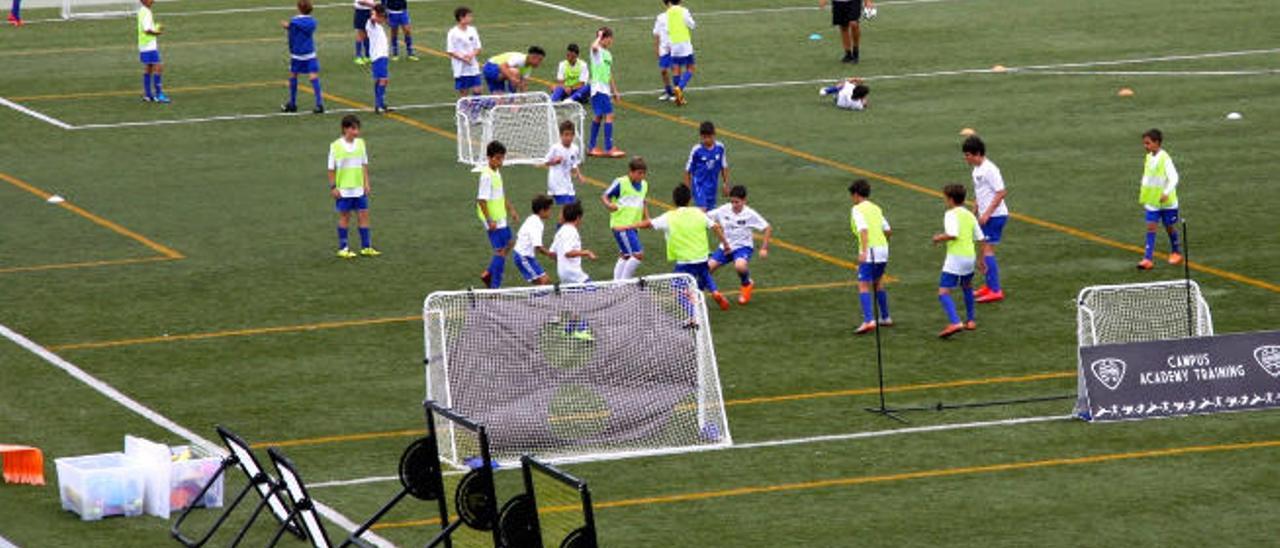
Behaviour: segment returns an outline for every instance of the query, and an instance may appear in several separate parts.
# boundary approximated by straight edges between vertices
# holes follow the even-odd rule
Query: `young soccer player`
[[[163,65],[158,48],[158,37],[163,34],[162,26],[155,22],[151,7],[155,0],[140,0],[141,6],[138,11],[137,18],[137,30],[140,62],[144,65],[143,85],[144,89],[143,100],[149,102],[170,103],[168,96],[164,94],[162,85]]]
[[[400,57],[398,43],[398,35],[403,32],[406,56],[408,60],[413,61],[421,60],[415,54],[413,45],[411,21],[408,11],[408,0],[384,0],[391,32],[390,45],[392,59],[398,61]]]
[[[861,34],[860,21],[864,13],[864,8],[874,8],[874,3],[869,0],[860,0],[832,0],[832,10],[833,24],[839,29],[845,54],[842,60],[843,62],[857,64],[860,59],[859,47]],[[819,0],[819,8],[825,8],[829,0]]]
[[[368,197],[371,191],[368,167],[368,157],[365,142],[360,136],[361,126],[359,118],[354,115],[347,115],[341,120],[342,136],[330,145],[328,163],[328,177],[331,195],[335,198],[335,208],[339,215],[338,226],[338,257],[345,259],[355,258],[357,254],[348,248],[348,230],[351,212],[356,211],[362,248],[359,255],[373,258],[382,254],[371,246],[371,235],[368,211]]]
[[[11,7],[8,17],[8,23],[15,27],[19,27],[23,25],[20,9],[21,7],[21,0],[12,0]]]
[[[371,19],[373,7],[378,3],[374,0],[353,0],[353,26],[356,34],[355,47],[355,65],[367,65],[371,63],[369,39],[367,33],[367,23]]]
[[[480,277],[488,288],[497,288],[501,287],[506,257],[511,247],[512,234],[508,224],[508,218],[512,222],[518,221],[518,215],[512,205],[506,201],[502,176],[500,170],[505,159],[506,147],[498,141],[491,141],[486,149],[487,161],[480,172],[479,185],[476,202],[478,216],[485,227],[493,253],[490,264]]]
[[[651,228],[664,232],[666,237],[667,260],[675,263],[674,273],[688,273],[694,277],[700,290],[710,292],[712,297],[722,310],[728,310],[729,302],[719,291],[711,274],[708,263],[710,248],[706,230],[711,229],[717,236],[720,246],[727,250],[731,248],[719,224],[711,219],[700,209],[690,206],[692,196],[688,187],[677,185],[672,196],[677,208],[651,220],[645,219],[635,224],[614,226],[615,234],[642,228]]]
[[[985,274],[985,285],[976,292],[978,303],[998,302],[1004,300],[1003,288],[1000,281],[995,246],[1001,242],[1003,230],[1006,224],[1009,214],[1005,198],[1007,193],[1001,171],[986,155],[985,143],[977,135],[968,137],[962,144],[962,151],[965,160],[972,168],[972,176],[976,206],[974,212],[978,218],[980,227],[987,238],[981,243],[982,255],[982,262],[978,263],[978,269]]]
[[[716,132],[714,124],[705,120],[699,127],[700,142],[692,147],[683,175],[683,184],[691,189],[695,205],[705,212],[716,208],[719,194],[729,195],[729,169],[726,150],[723,144],[715,139]],[[719,179],[720,192],[717,192],[717,179]]]
[[[448,31],[446,42],[446,53],[451,59],[455,90],[462,96],[481,94],[481,69],[477,59],[481,53],[482,45],[477,30],[472,25],[474,15],[471,9],[466,7],[457,7],[454,14],[457,24]]]
[[[587,100],[590,90],[587,84],[589,77],[589,70],[586,62],[581,59],[579,46],[575,43],[570,43],[567,47],[565,60],[560,61],[557,70],[557,84],[551,95],[551,101],[566,101],[583,102]]]
[[[534,68],[538,67],[545,56],[545,50],[535,45],[528,48],[527,53],[513,52],[507,52],[491,57],[483,68],[483,74],[490,93],[512,93],[525,92],[527,88],[527,79]]]
[[[619,249],[619,257],[614,269],[614,280],[633,278],[644,257],[643,248],[639,239],[638,231],[633,228],[621,230],[617,227],[628,227],[649,219],[646,200],[648,187],[645,177],[647,173],[647,166],[643,158],[638,156],[630,159],[628,175],[616,178],[601,196],[601,200],[610,213],[610,225],[614,230],[613,234]]]
[[[670,6],[670,0],[662,0],[663,12],[656,17],[653,32],[656,58],[664,86],[664,92],[657,100],[662,101],[669,101],[674,99],[674,91],[672,87],[671,73],[672,61],[670,51],[670,39],[667,27],[667,11]]]
[[[738,300],[739,305],[745,305],[750,302],[754,285],[749,269],[749,264],[754,252],[753,231],[763,231],[763,240],[760,249],[760,259],[767,259],[770,241],[772,236],[772,227],[763,217],[747,204],[747,188],[742,185],[736,185],[729,192],[730,202],[711,211],[708,216],[721,226],[731,250],[727,254],[724,249],[718,248],[712,253],[708,262],[709,270],[713,273],[722,265],[732,262],[740,278],[741,288]]]
[[[574,141],[576,132],[573,121],[566,120],[559,125],[560,142],[551,146],[542,163],[537,166],[549,169],[547,180],[548,192],[556,205],[564,206],[577,201],[573,180],[575,179],[581,184],[583,179],[580,169],[582,161],[581,151]]]
[[[589,277],[581,265],[581,259],[585,257],[590,260],[596,260],[596,254],[588,249],[583,249],[579,230],[579,226],[584,212],[580,202],[576,201],[565,206],[562,211],[562,224],[555,234],[551,248],[551,253],[556,257],[558,277],[561,283],[586,283],[590,281]]]
[[[555,257],[542,246],[544,226],[544,220],[549,217],[553,203],[551,199],[544,195],[537,195],[532,199],[531,213],[522,224],[517,234],[514,250],[514,261],[518,270],[528,283],[539,285],[545,285],[549,283],[549,277],[538,262],[536,256],[539,252],[548,257]]]
[[[838,108],[856,111],[865,110],[869,105],[869,87],[863,84],[863,79],[851,77],[840,81],[831,86],[818,89],[820,96],[834,95],[835,104]]]
[[[314,34],[317,27],[316,20],[310,15],[314,9],[310,0],[298,0],[297,7],[299,14],[287,21],[282,21],[281,26],[287,31],[291,60],[289,83],[289,101],[280,107],[283,112],[297,112],[298,76],[306,73],[309,77],[315,102],[314,113],[318,114],[325,112],[319,74],[319,66],[314,39]]]
[[[615,147],[613,140],[614,118],[613,100],[619,97],[617,86],[612,74],[613,64],[613,57],[609,49],[613,42],[613,31],[608,27],[600,27],[591,47],[590,64],[591,99],[593,114],[589,155],[596,157],[605,157],[620,158],[625,156],[625,152]],[[602,124],[604,129],[604,150],[597,147],[599,134]]]
[[[1155,266],[1152,260],[1156,241],[1157,222],[1163,223],[1170,241],[1171,249],[1168,259],[1169,264],[1176,265],[1182,263],[1177,225],[1179,221],[1179,206],[1176,189],[1180,179],[1176,168],[1168,152],[1162,148],[1163,136],[1159,129],[1150,129],[1142,134],[1143,147],[1147,151],[1141,183],[1139,201],[1145,211],[1146,233],[1144,258],[1138,263],[1137,268],[1141,270],[1150,270]]]
[[[389,79],[389,51],[386,31],[387,13],[384,5],[374,5],[372,16],[366,24],[367,52],[371,60],[371,73],[374,83],[375,112],[384,113],[388,111],[385,98]]]
[[[894,325],[889,313],[887,293],[882,284],[882,279],[886,269],[889,256],[889,240],[892,230],[880,207],[869,200],[871,185],[864,179],[857,179],[848,187],[853,205],[851,209],[851,228],[857,242],[858,256],[858,289],[863,321],[856,330],[855,334],[866,334],[880,327],[888,327]],[[879,318],[875,314],[875,305],[878,305]],[[876,302],[871,301],[873,289]]]
[[[966,191],[964,186],[952,184],[944,187],[943,192],[948,210],[944,216],[944,232],[935,234],[932,239],[935,244],[945,242],[947,252],[939,283],[938,297],[949,323],[939,334],[939,338],[948,338],[963,330],[973,330],[977,328],[975,320],[975,304],[972,283],[975,267],[975,242],[983,241],[985,237],[974,215],[964,207]],[[957,285],[961,287],[966,310],[966,322],[961,322],[950,294]]]
[[[684,89],[695,73],[695,60],[690,31],[696,28],[696,24],[687,8],[680,5],[682,0],[669,0],[670,5],[666,12],[666,29],[670,44],[673,85],[672,91],[675,104],[681,106],[687,103]]]

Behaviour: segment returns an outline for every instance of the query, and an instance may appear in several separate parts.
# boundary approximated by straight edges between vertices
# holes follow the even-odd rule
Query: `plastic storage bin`
[[[146,467],[135,460],[127,458],[122,452],[55,459],[62,507],[76,513],[85,521],[98,520],[107,516],[123,515],[129,517],[141,515],[144,509],[143,503],[146,478]]]
[[[225,476],[220,476],[200,500],[195,500],[201,489],[210,478],[219,471],[221,459],[208,455],[201,451],[189,449],[186,445],[169,448],[173,456],[170,479],[170,510],[177,511],[192,506],[211,508],[221,507],[223,503],[223,480]]]

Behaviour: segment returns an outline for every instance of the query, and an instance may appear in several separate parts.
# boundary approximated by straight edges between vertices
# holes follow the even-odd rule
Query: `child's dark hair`
[[[673,190],[672,197],[677,207],[684,207],[688,206],[692,198],[691,190],[682,184],[676,186]]]
[[[460,6],[454,10],[455,21],[460,22],[464,17],[474,12],[468,7],[464,6]]]
[[[986,154],[985,144],[981,138],[976,135],[970,135],[962,144],[962,152],[978,156],[985,156]]]
[[[559,124],[559,133],[572,132],[576,133],[576,127],[573,121],[569,120],[565,120]]]
[[[580,49],[577,43],[571,43],[567,45],[566,51],[570,52],[576,55],[580,55]]]
[[[851,99],[856,100],[860,100],[864,99],[868,96],[870,91],[869,87],[861,84],[856,84],[851,94]]]
[[[546,56],[545,50],[541,47],[537,45],[531,45],[526,52],[530,55],[536,55],[544,57]]]
[[[732,198],[737,198],[745,200],[747,197],[747,188],[743,185],[735,185],[730,189],[729,196]]]
[[[580,219],[583,214],[583,208],[580,201],[575,200],[575,201],[564,206],[562,210],[563,221],[566,223],[571,223]]]
[[[628,167],[630,171],[647,171],[647,165],[643,157],[639,156],[633,156],[629,163]]]
[[[700,124],[699,129],[700,135],[709,136],[714,136],[716,132],[716,129],[714,125],[711,121],[705,121]]]
[[[373,7],[373,11],[381,16],[386,16],[386,6],[380,3]]]
[[[851,195],[861,196],[863,198],[868,198],[871,191],[870,183],[865,179],[857,179],[852,182],[848,189]]]
[[[310,0],[298,0],[297,4],[297,8],[299,12],[305,15],[310,15],[313,11],[313,6]]]
[[[500,141],[493,141],[488,144],[486,151],[487,157],[491,158],[498,155],[505,155],[507,151],[505,146]]]
[[[1141,135],[1146,138],[1147,138],[1156,143],[1163,143],[1163,136],[1161,130],[1153,128],[1148,130]]]
[[[532,213],[537,214],[550,209],[554,203],[553,199],[543,194],[539,194],[532,199],[531,208]]]
[[[667,2],[671,5],[679,5],[681,2],[681,0],[670,0]]]
[[[613,30],[607,26],[603,26],[598,29],[601,38],[607,38],[613,36]]]
[[[959,205],[964,203],[966,198],[966,190],[964,186],[959,184],[950,184],[943,187],[943,192],[946,197],[951,199],[955,204]]]
[[[357,128],[357,129],[361,127],[361,123],[358,117],[354,114],[350,114],[343,117],[341,121],[341,126],[343,130],[350,128]]]

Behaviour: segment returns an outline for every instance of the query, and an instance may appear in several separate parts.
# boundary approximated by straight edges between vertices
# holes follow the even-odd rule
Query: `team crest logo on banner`
[[[1105,386],[1110,390],[1116,390],[1122,382],[1126,369],[1126,364],[1123,360],[1116,358],[1103,358],[1093,362],[1090,367],[1095,377]],[[1280,363],[1280,355],[1275,359]],[[1279,363],[1276,367],[1280,367]]]
[[[1280,346],[1267,345],[1259,347],[1254,350],[1253,355],[1258,364],[1262,367],[1265,372],[1274,377],[1280,378]]]

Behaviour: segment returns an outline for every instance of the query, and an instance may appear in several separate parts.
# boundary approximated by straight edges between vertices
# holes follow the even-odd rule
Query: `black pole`
[[[873,412],[903,423],[908,423],[906,419],[896,414],[894,409],[888,408],[886,404],[882,347],[880,331],[880,322],[881,318],[878,303],[878,288],[881,280],[874,278],[870,281],[872,296],[873,319],[875,323],[874,334],[878,382],[879,408],[863,408],[869,412]],[[874,249],[868,243],[868,258],[871,264],[875,264]]]
[[[1188,333],[1188,337],[1194,337],[1196,334],[1194,327],[1192,295],[1191,288],[1190,260],[1189,249],[1189,241],[1187,237],[1187,224],[1185,218],[1181,221],[1182,229],[1182,237],[1183,257],[1184,275],[1186,298],[1186,312]]]

